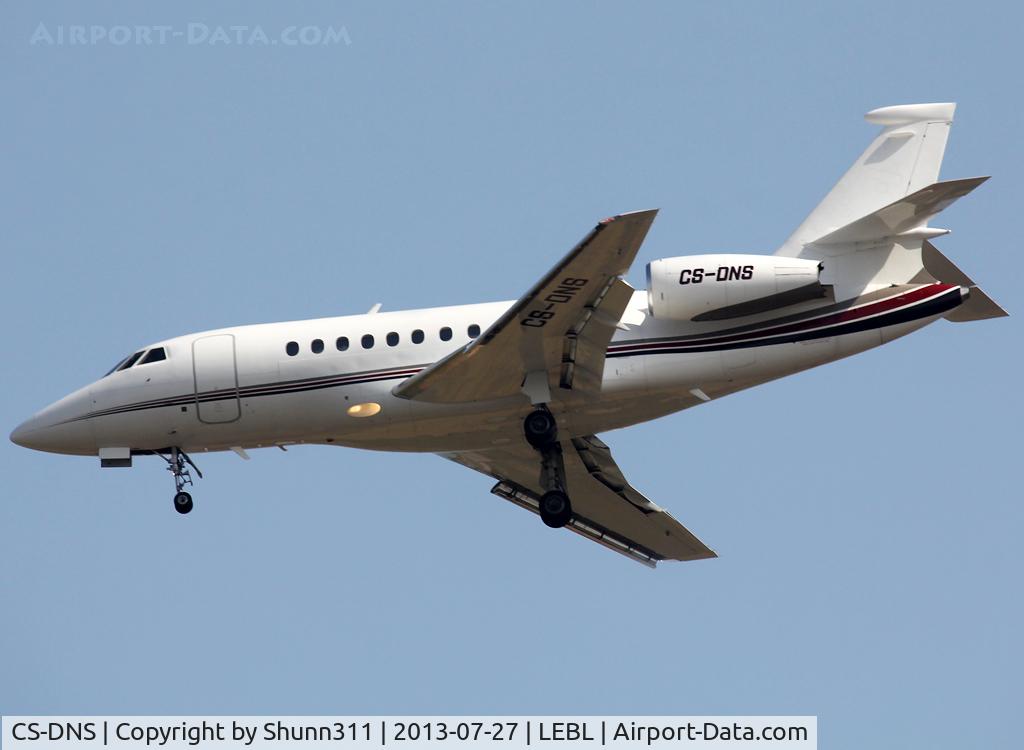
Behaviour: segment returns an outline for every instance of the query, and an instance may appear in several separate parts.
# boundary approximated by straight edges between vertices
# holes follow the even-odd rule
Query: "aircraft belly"
[[[399,378],[271,395],[242,396],[242,420],[222,425],[203,424],[200,429],[182,428],[182,446],[218,451],[236,445],[254,447],[298,443],[327,443],[376,450],[435,452],[481,449],[521,440],[521,421],[530,404],[519,395],[493,401],[447,404],[395,398],[391,392]],[[613,357],[606,361],[602,392],[596,397],[566,399],[552,406],[564,429],[571,436],[595,434],[655,419],[741,390],[866,350],[920,328],[939,316],[894,326],[817,339],[721,351],[658,353]],[[364,418],[352,417],[348,408],[361,403],[379,403],[380,413]],[[290,370],[279,373],[287,382],[308,374]]]
[[[749,355],[724,361],[721,352],[657,354],[615,358],[607,363],[603,391],[598,398],[577,401],[567,412],[554,408],[562,426],[573,436],[595,434],[646,422],[705,402],[693,390],[699,390],[712,400],[789,374],[805,370],[881,344],[878,330],[816,340],[809,344],[802,342],[752,347]],[[437,404],[409,401],[409,410],[384,429],[367,430],[361,434],[349,431],[339,442],[355,447],[382,450],[442,452],[496,447],[521,438],[521,420],[528,406],[525,398],[515,397],[491,403]],[[394,403],[384,402],[384,412]]]
[[[887,343],[901,337],[913,332],[943,317],[943,314],[934,316],[887,327],[879,330],[882,338],[882,343]]]
[[[702,388],[706,385],[725,379],[723,364],[719,351],[673,354],[655,354],[642,357],[629,357],[623,359],[644,359],[647,376],[647,390],[658,391],[667,388]]]
[[[641,356],[625,357],[606,360],[601,387],[604,394],[624,394],[632,392],[642,392],[648,388],[648,376],[647,367],[649,358]]]

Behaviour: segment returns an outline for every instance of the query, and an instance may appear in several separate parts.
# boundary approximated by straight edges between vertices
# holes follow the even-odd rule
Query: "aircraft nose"
[[[94,455],[97,449],[91,427],[86,420],[76,419],[77,412],[69,407],[68,399],[62,399],[17,426],[10,434],[10,440],[17,445],[34,450],[57,453],[87,455]]]
[[[32,448],[31,439],[31,433],[35,431],[36,427],[33,423],[33,418],[24,422],[13,430],[10,435],[10,440],[17,445],[28,448]]]
[[[13,430],[9,439],[16,444],[30,449],[42,451],[52,451],[54,447],[59,441],[55,440],[56,434],[59,430],[59,425],[48,426],[38,415],[27,420]]]
[[[11,442],[23,447],[32,448],[31,439],[31,433],[36,429],[33,424],[34,420],[30,419],[20,425],[13,430],[10,435]]]
[[[62,424],[45,424],[37,417],[33,417],[15,428],[10,435],[10,440],[20,446],[39,451],[70,454],[95,454],[96,450],[91,430],[84,422],[74,422]]]

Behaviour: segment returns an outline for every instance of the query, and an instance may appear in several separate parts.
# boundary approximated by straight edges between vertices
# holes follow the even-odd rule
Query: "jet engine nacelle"
[[[824,296],[827,290],[820,282],[820,261],[788,257],[738,254],[716,254],[675,257],[654,261],[647,265],[649,313],[655,318],[679,320],[712,321],[752,315]]]

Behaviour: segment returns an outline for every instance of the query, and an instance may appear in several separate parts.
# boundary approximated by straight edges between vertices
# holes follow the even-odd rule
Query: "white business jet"
[[[190,512],[193,457],[199,452],[232,450],[247,459],[249,449],[311,443],[438,454],[496,479],[491,492],[537,514],[549,527],[568,529],[644,564],[715,557],[715,553],[667,512],[630,486],[597,433],[640,423],[878,346],[938,320],[966,321],[1005,316],[1005,312],[930,242],[948,230],[928,226],[934,216],[988,178],[937,181],[955,104],[937,103],[884,107],[865,116],[882,131],[811,214],[773,255],[699,255],[661,259],[647,264],[647,289],[637,291],[623,281],[656,215],[653,209],[606,218],[517,301],[389,312],[320,319],[233,327],[186,335],[140,347],[103,377],[42,410],[11,433],[14,443],[41,451],[99,457],[102,467],[130,466],[135,455],[158,455],[166,461],[175,481],[174,508]]]

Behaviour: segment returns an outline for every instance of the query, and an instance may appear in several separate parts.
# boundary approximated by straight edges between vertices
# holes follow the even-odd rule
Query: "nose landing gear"
[[[174,478],[176,493],[173,499],[174,509],[181,514],[188,514],[193,508],[193,500],[190,494],[183,489],[187,486],[192,486],[193,482],[189,468],[194,469],[198,478],[202,478],[202,473],[187,454],[183,451],[176,447],[171,447],[169,457],[160,452],[156,453],[168,463],[167,469],[171,472]]]
[[[176,493],[174,497],[174,507],[177,512],[181,514],[188,514],[193,508],[193,501],[190,493],[182,491]]]

